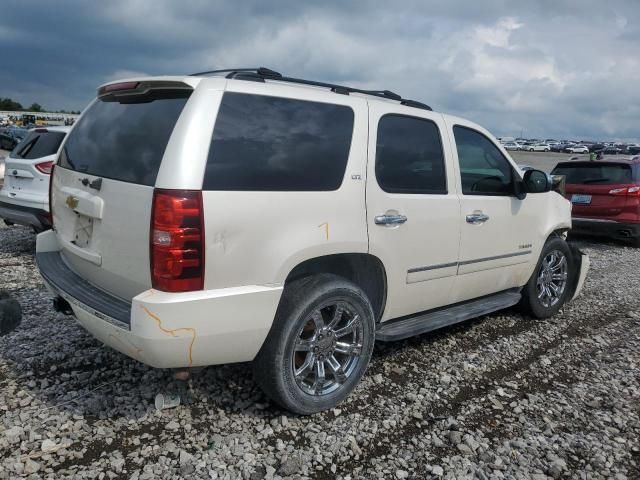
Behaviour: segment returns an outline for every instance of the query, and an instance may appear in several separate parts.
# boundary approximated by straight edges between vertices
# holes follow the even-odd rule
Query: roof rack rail
[[[258,81],[264,82],[265,79],[329,88],[332,92],[347,95],[351,93],[357,93],[379,97],[397,101],[406,106],[428,110],[433,110],[430,106],[420,102],[403,98],[399,95],[389,90],[368,90],[334,84],[329,83],[284,76],[280,73],[265,67],[257,68],[245,68],[213,70],[191,74],[191,76],[199,76],[212,75],[226,73],[225,78]]]

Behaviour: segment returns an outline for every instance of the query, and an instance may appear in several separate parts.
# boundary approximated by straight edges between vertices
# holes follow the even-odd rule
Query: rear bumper
[[[195,292],[167,293],[151,289],[139,294],[129,302],[111,295],[88,283],[69,268],[59,250],[55,248],[57,241],[55,233],[50,231],[39,235],[37,240],[36,259],[42,276],[51,291],[68,301],[78,322],[97,339],[130,357],[157,368],[176,368],[202,366],[252,360],[260,349],[270,329],[283,287],[259,286],[247,286]]]
[[[43,209],[18,205],[0,201],[0,217],[11,222],[22,225],[35,227],[39,230],[45,230],[50,228],[49,215],[47,211]]]
[[[626,239],[640,237],[640,223],[635,223],[619,222],[614,220],[596,219],[580,217],[572,217],[572,228],[571,232],[579,234],[611,237],[609,238]]]

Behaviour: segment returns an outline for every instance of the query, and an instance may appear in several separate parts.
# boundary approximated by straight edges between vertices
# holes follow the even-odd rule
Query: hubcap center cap
[[[316,343],[316,347],[318,348],[318,353],[323,354],[328,354],[332,352],[335,346],[335,338],[332,332],[323,332],[323,334],[318,336]]]

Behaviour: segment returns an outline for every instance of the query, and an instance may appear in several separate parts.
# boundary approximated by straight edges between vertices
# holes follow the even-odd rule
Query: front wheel
[[[528,283],[523,287],[521,300],[519,305],[523,312],[539,319],[547,318],[555,315],[566,302],[570,289],[570,283],[575,276],[574,265],[569,247],[564,240],[557,236],[548,240],[544,246],[540,258]]]
[[[270,398],[283,407],[295,413],[306,415],[335,407],[340,402],[353,390],[365,372],[371,357],[375,339],[375,324],[373,311],[370,302],[362,290],[352,283],[336,275],[321,274],[294,281],[286,287],[272,327],[261,349],[253,363],[256,382]]]

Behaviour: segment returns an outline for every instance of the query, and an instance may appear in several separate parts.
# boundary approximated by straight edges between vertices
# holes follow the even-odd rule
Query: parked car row
[[[505,140],[504,136],[500,141],[503,145],[505,149],[512,151],[525,151],[536,152],[534,151],[582,154],[596,152],[610,155],[613,154],[624,154],[635,155],[640,154],[640,144],[632,143],[624,143],[626,144],[607,142],[609,143],[590,142],[582,141],[584,142],[558,141],[550,139],[545,141],[520,139],[512,140]]]

